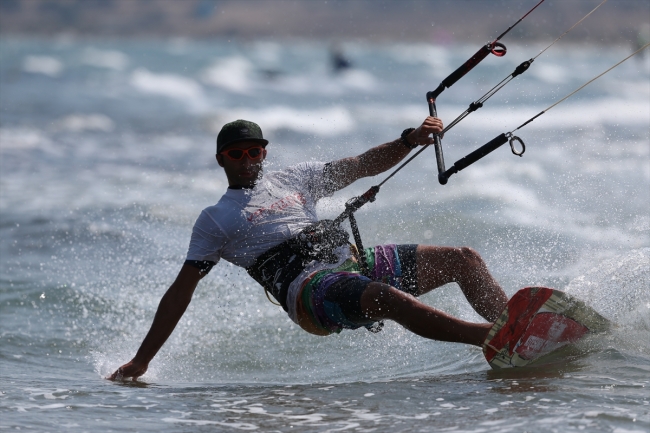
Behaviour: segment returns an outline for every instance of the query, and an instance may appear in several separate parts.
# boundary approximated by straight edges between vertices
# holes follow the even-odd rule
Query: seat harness
[[[246,269],[250,276],[258,282],[265,290],[267,297],[271,294],[282,307],[287,311],[287,304],[286,299],[289,286],[305,268],[308,264],[315,260],[327,263],[336,263],[339,259],[334,251],[339,247],[345,245],[350,245],[348,233],[332,220],[321,220],[303,229],[298,235],[280,243],[259,256],[252,265]]]

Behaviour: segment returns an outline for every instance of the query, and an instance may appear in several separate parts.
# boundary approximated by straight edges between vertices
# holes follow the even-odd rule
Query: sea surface
[[[524,286],[545,285],[572,293],[618,325],[611,333],[587,339],[528,368],[493,372],[477,347],[424,340],[389,322],[378,335],[360,330],[327,337],[315,337],[299,329],[244,271],[221,261],[199,285],[191,305],[171,337],[137,383],[110,382],[104,378],[132,357],[148,330],[159,301],[183,264],[193,224],[202,209],[217,202],[228,184],[214,158],[215,136],[224,123],[241,118],[258,122],[270,141],[267,171],[305,160],[327,161],[350,156],[398,137],[403,129],[417,126],[428,114],[425,95],[482,45],[458,45],[342,43],[340,47],[353,66],[335,73],[330,64],[330,45],[315,41],[195,41],[187,39],[93,40],[78,38],[22,39],[3,36],[0,40],[0,429],[8,431],[69,432],[239,431],[362,432],[650,432],[650,51],[631,59],[515,133],[527,144],[523,157],[512,155],[507,144],[439,185],[433,149],[426,150],[383,186],[376,199],[357,213],[364,244],[415,243],[474,247],[510,296]],[[530,68],[443,137],[446,166],[500,134],[512,130],[632,52],[632,45],[603,46],[595,34],[593,45],[561,41],[534,61]],[[526,59],[537,55],[546,44],[519,44],[511,38],[505,58],[491,56],[438,98],[438,114],[447,124]],[[480,321],[453,283],[423,297],[424,302],[467,320]],[[385,173],[344,189],[318,205],[322,218],[338,216],[347,200],[385,179]]]

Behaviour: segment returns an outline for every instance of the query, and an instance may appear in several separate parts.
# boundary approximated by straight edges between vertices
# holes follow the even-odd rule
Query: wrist
[[[142,357],[138,357],[137,353],[136,355],[130,362],[130,364],[138,367],[139,368],[148,368],[149,362],[150,364],[151,359],[147,360]]]
[[[415,128],[406,128],[402,133],[400,139],[399,138],[400,143],[409,149],[414,149],[419,144],[415,143],[411,143],[408,138],[410,134],[414,131],[415,131]]]

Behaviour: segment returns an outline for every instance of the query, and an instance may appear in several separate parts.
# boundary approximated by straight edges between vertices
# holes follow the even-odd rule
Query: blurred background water
[[[138,384],[117,384],[102,379],[133,356],[149,327],[159,301],[183,263],[193,223],[202,209],[217,202],[228,183],[213,158],[215,136],[223,124],[242,117],[259,123],[270,141],[267,171],[305,160],[326,161],[357,154],[377,144],[395,139],[407,127],[416,126],[429,114],[424,96],[491,37],[505,29],[496,26],[479,40],[438,43],[411,40],[377,41],[339,36],[336,47],[351,65],[338,70],[332,64],[333,39],[245,37],[198,39],[170,37],[92,38],[66,34],[32,37],[4,33],[0,40],[0,402],[1,428],[40,431],[200,431],[205,430],[352,431],[593,431],[640,432],[650,430],[650,63],[650,53],[630,60],[518,132],[528,147],[522,159],[511,154],[506,145],[439,186],[433,150],[424,152],[383,187],[376,200],[357,213],[364,243],[409,242],[472,246],[480,252],[509,295],[526,285],[546,285],[573,293],[619,325],[611,335],[590,339],[538,367],[508,372],[491,372],[478,348],[422,340],[390,322],[380,334],[357,331],[324,338],[301,332],[243,271],[222,261],[201,283],[184,318]],[[539,57],[531,68],[444,137],[447,166],[502,132],[508,132],[632,52],[631,38],[603,46],[595,33],[590,40],[567,38]],[[559,34],[549,31],[542,40],[511,38],[505,58],[490,57],[438,99],[438,115],[447,123],[523,61],[534,56]],[[480,320],[453,284],[422,297],[428,303],[467,320]],[[319,204],[320,217],[338,216],[346,200],[384,179],[383,175],[361,181]],[[530,5],[519,1],[514,16]],[[566,29],[586,12],[572,16]]]

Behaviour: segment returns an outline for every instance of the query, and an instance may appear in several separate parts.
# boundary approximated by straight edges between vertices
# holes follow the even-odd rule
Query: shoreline
[[[135,43],[158,43],[177,44],[181,47],[187,43],[201,43],[208,44],[216,42],[221,43],[225,42],[243,46],[260,43],[301,45],[300,44],[341,48],[345,49],[354,47],[417,46],[431,47],[477,49],[488,41],[482,40],[454,41],[441,43],[418,40],[396,40],[376,41],[360,38],[339,38],[335,41],[331,41],[301,36],[291,36],[270,38],[262,37],[228,37],[219,35],[208,37],[200,37],[169,35],[165,36],[141,35],[136,36],[102,35],[94,35],[90,36],[72,33],[59,33],[50,35],[10,34],[0,34],[0,40],[4,42],[47,42],[63,46],[70,43],[86,43],[90,45],[96,45],[128,42]],[[597,47],[618,48],[632,48],[634,41],[623,39],[604,43],[581,40],[567,41],[562,40],[557,43],[563,44],[556,49],[563,48],[572,49],[583,47],[588,49]],[[529,49],[546,48],[554,39],[529,40],[520,40],[502,41],[509,50],[514,47],[525,47]]]
[[[476,0],[426,2],[413,0],[356,0],[352,1],[334,0],[323,1],[297,0],[157,0],[153,1],[111,0],[86,1],[80,0],[8,0],[0,2],[0,37],[28,35],[53,36],[64,34],[95,38],[150,38],[185,37],[195,40],[228,39],[243,41],[270,38],[276,40],[315,39],[335,43],[344,40],[384,42],[423,42],[441,45],[492,40],[512,25],[538,2],[534,0],[512,1],[495,7],[494,3]],[[637,0],[620,0],[606,3],[570,33],[566,40],[608,45],[616,42],[633,41],[650,31],[650,4]],[[503,39],[531,42],[554,39],[598,5],[599,0],[547,0]]]

